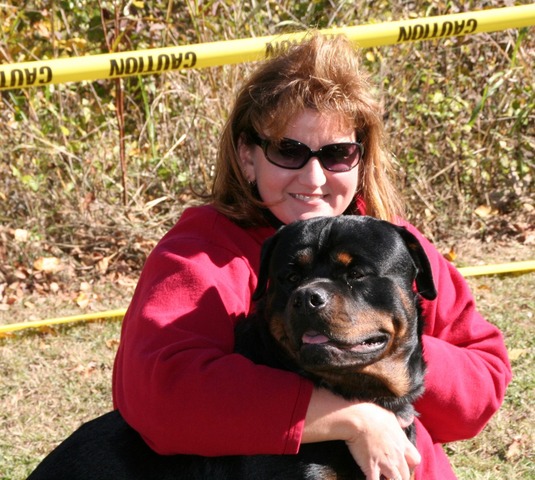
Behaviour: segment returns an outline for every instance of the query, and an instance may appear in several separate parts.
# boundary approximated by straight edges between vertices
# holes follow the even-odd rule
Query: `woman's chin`
[[[282,219],[278,217],[284,224],[288,224],[295,221],[301,220],[305,220],[322,216],[333,216],[336,214],[330,209],[322,209],[320,210],[316,210],[298,213],[296,213],[293,215],[285,215]]]

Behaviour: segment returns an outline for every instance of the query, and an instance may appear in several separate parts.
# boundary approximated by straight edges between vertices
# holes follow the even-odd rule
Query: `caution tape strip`
[[[535,270],[535,260],[531,260],[527,261],[523,261],[499,264],[495,264],[476,266],[461,267],[457,270],[465,277],[476,276],[491,275],[515,273],[521,273]]]
[[[121,319],[126,314],[126,308],[86,314],[28,322],[24,322],[4,325],[0,325],[0,338],[12,336],[14,332],[31,329],[38,329],[49,328],[69,323],[86,322],[107,319]],[[457,268],[464,277],[486,275],[516,273],[524,273],[535,270],[535,260],[490,265],[466,267]]]
[[[0,325],[0,338],[9,336],[15,332],[28,329],[39,329],[67,324],[69,323],[84,322],[116,318],[117,319],[124,317],[127,309],[118,309],[102,312],[96,312],[88,314],[84,314],[57,318],[51,318],[43,320],[16,323],[4,325]]]
[[[112,79],[136,75],[158,74],[167,71],[218,66],[258,60],[272,57],[292,44],[302,41],[308,32],[243,39],[134,51],[0,65],[0,90],[41,86],[68,82],[91,81],[101,79]],[[383,23],[319,30],[325,35],[345,34],[356,45],[362,48],[425,40],[431,40],[535,25],[535,4],[525,5]]]

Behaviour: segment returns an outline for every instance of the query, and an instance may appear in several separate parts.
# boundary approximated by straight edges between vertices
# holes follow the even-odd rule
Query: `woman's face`
[[[354,200],[358,184],[359,166],[344,172],[332,172],[323,168],[317,157],[312,157],[302,168],[295,170],[280,168],[267,160],[261,147],[254,144],[247,145],[240,140],[239,147],[239,154],[244,173],[248,181],[255,181],[261,198],[277,218],[285,224],[298,220],[321,216],[335,216],[343,213]],[[327,144],[356,141],[354,128],[348,126],[335,114],[321,114],[314,110],[306,109],[292,120],[283,136],[303,143],[315,152]],[[265,138],[268,132],[258,132],[261,137]]]

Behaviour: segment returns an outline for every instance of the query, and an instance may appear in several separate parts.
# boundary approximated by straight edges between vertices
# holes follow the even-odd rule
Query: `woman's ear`
[[[255,171],[254,167],[253,154],[254,145],[248,144],[245,140],[244,134],[241,134],[238,140],[238,154],[241,168],[246,179],[250,182],[254,182],[256,179]]]

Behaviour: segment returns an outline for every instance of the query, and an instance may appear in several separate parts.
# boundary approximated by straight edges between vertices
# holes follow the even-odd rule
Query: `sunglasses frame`
[[[271,163],[281,168],[292,170],[297,170],[303,168],[312,157],[317,157],[323,169],[332,172],[339,173],[351,171],[359,164],[364,154],[364,147],[362,143],[358,142],[342,142],[325,145],[315,152],[307,145],[296,140],[284,137],[281,141],[286,141],[296,145],[306,147],[308,150],[308,155],[301,165],[293,167],[294,166],[289,166],[281,165],[269,158],[267,151],[269,147],[273,144],[273,141],[261,138],[258,133],[254,132],[251,135],[253,142],[261,148],[267,160]],[[323,153],[326,147],[334,146],[335,145],[355,145],[360,151],[358,158],[354,165],[344,170],[334,170],[327,167],[324,163]]]

